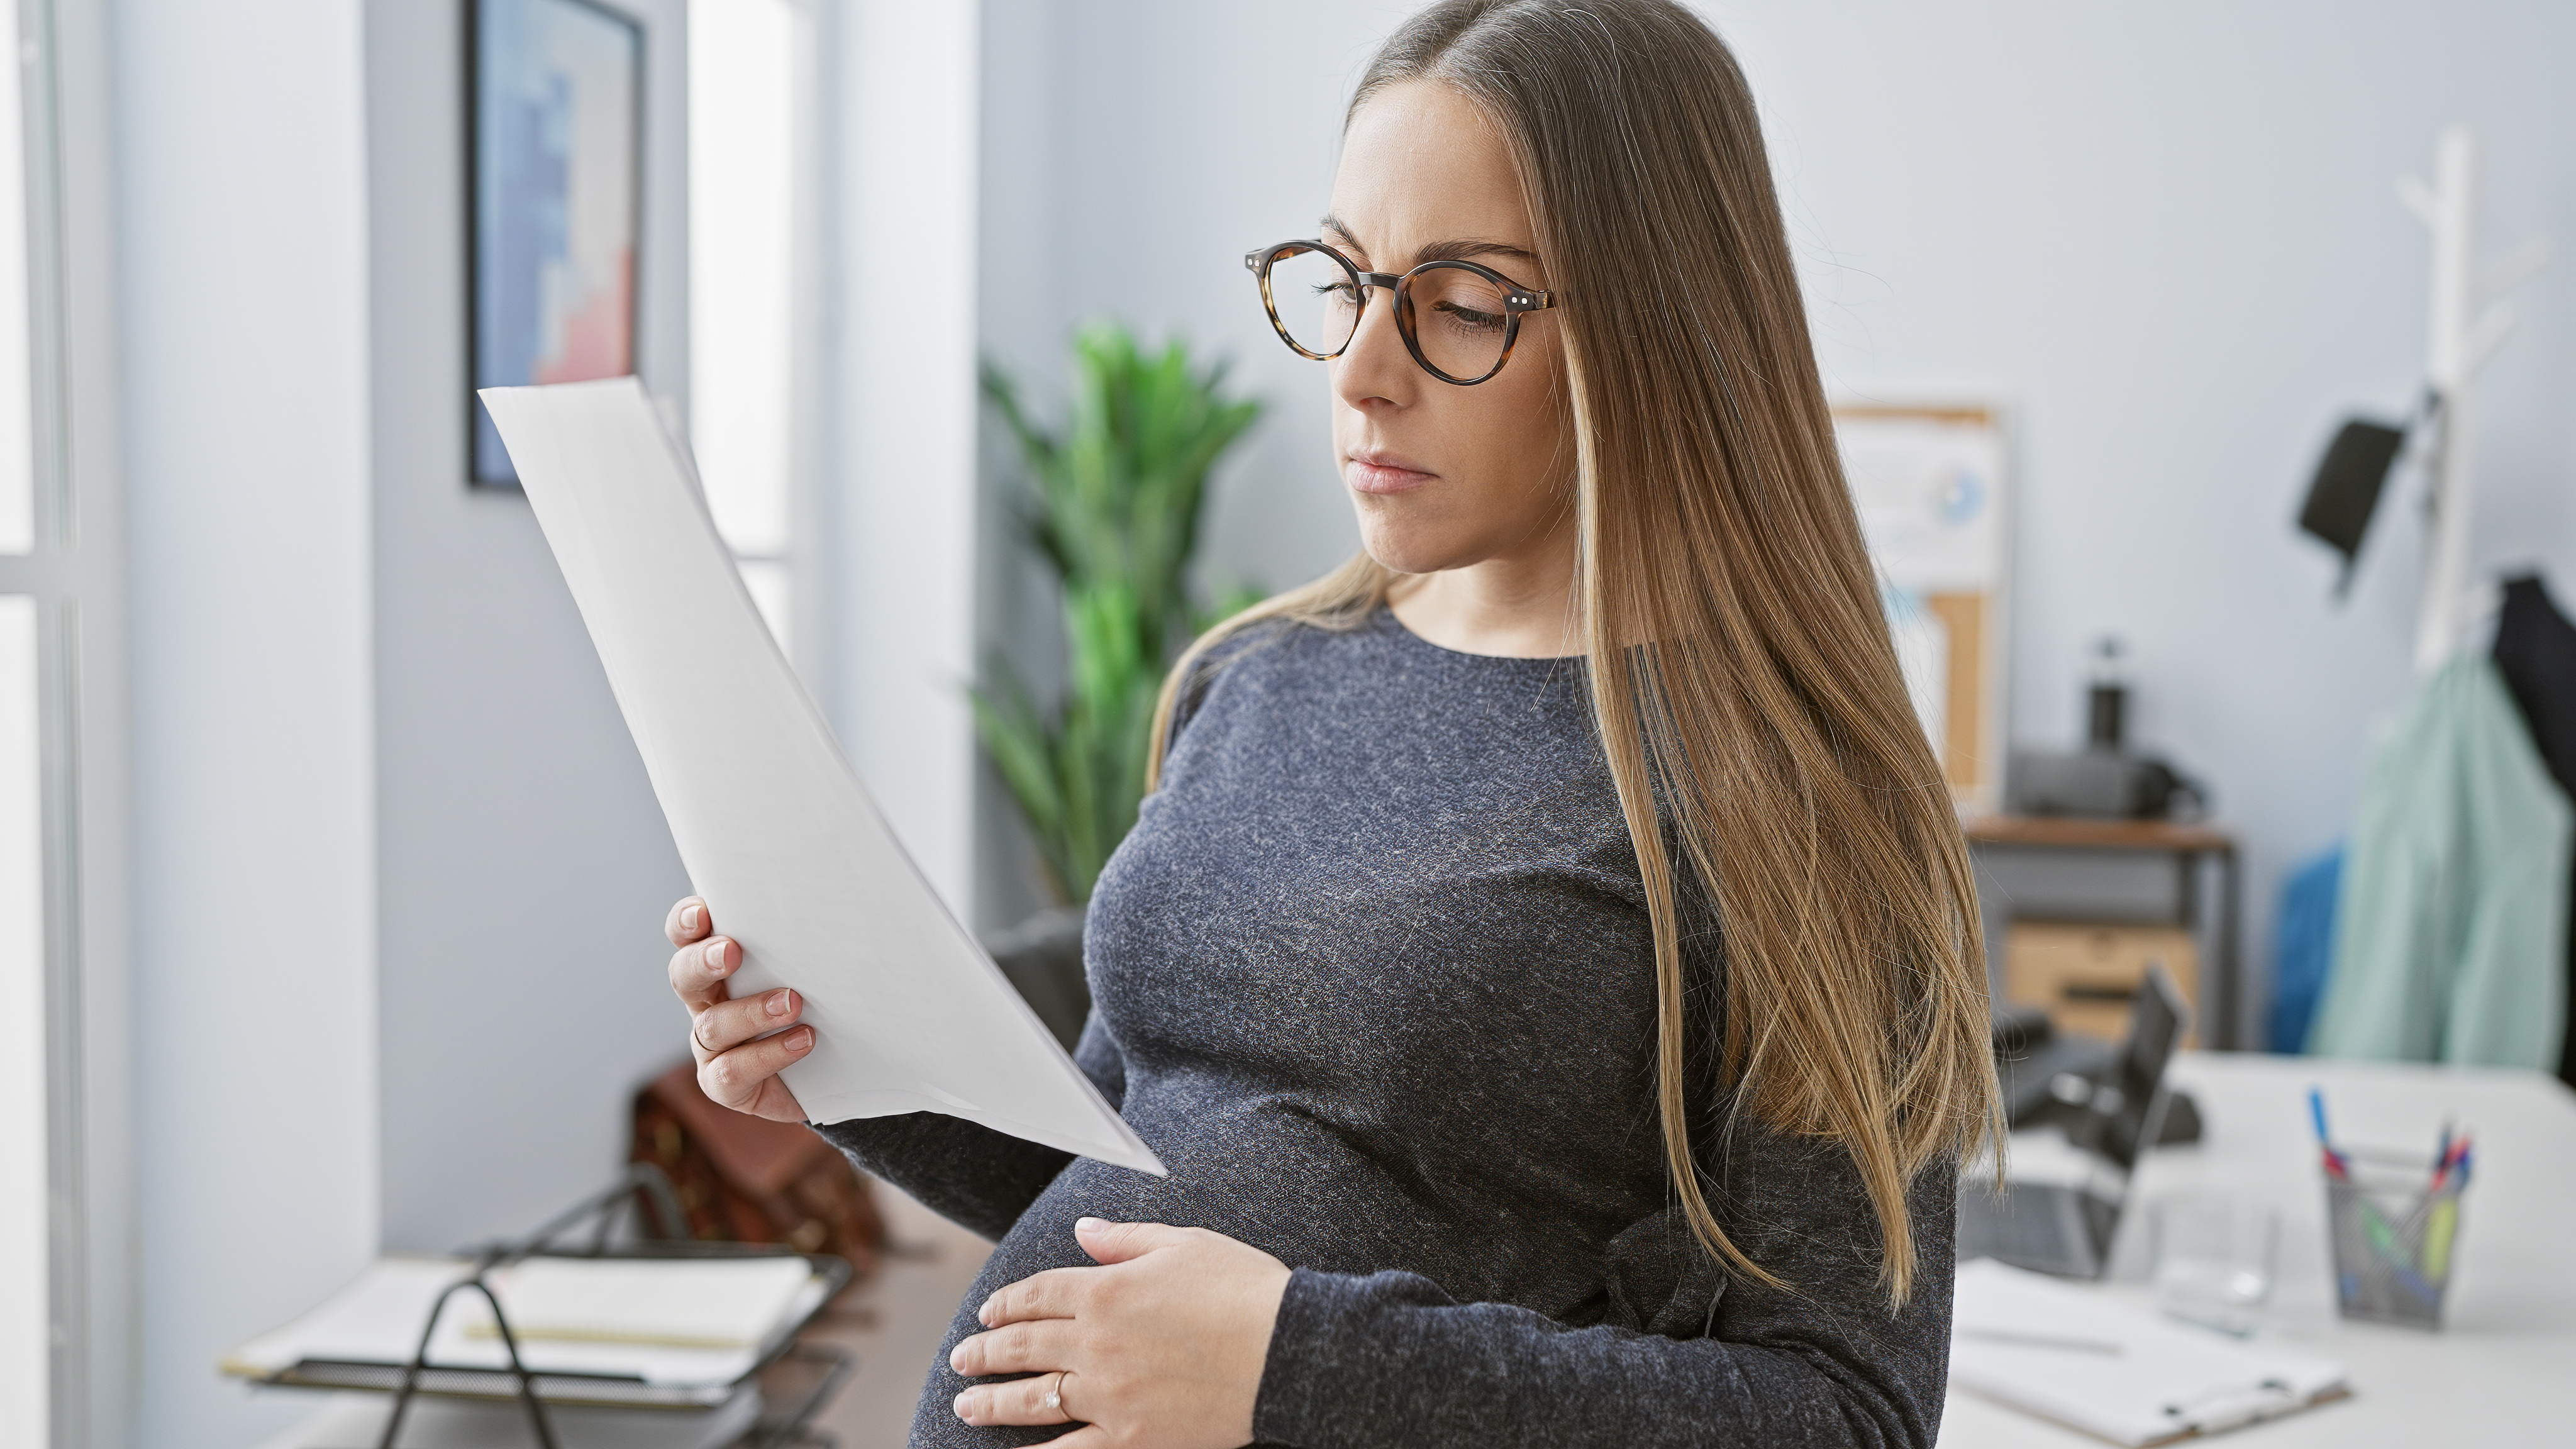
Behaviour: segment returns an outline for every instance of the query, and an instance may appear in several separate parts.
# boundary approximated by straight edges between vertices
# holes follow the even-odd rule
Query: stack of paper
[[[814,1276],[806,1262],[797,1257],[698,1260],[596,1259],[536,1257],[494,1270],[487,1276],[518,1342],[571,1341],[714,1349],[755,1349],[771,1339]],[[498,1326],[480,1294],[458,1304],[457,1320],[465,1337],[497,1340]]]
[[[718,1404],[759,1362],[763,1350],[819,1307],[828,1285],[799,1257],[735,1259],[608,1259],[534,1258],[494,1271],[487,1277],[509,1318],[523,1365],[533,1371],[629,1377],[657,1387],[685,1390],[695,1403]],[[470,1275],[474,1264],[463,1259],[395,1256],[379,1260],[332,1298],[300,1319],[237,1347],[221,1365],[228,1374],[267,1379],[306,1360],[399,1365],[410,1362],[432,1307],[445,1287]],[[450,1298],[430,1344],[428,1361],[441,1367],[507,1370],[509,1357],[481,1295],[468,1289]]]
[[[2344,1368],[2333,1362],[2264,1345],[2248,1345],[2177,1324],[2101,1293],[1987,1259],[1961,1265],[1957,1272],[1951,1371],[1954,1385],[2123,1445],[2147,1446],[2287,1414],[2347,1393]]]
[[[548,1409],[549,1424],[560,1449],[722,1449],[739,1441],[757,1420],[763,1402],[757,1388],[747,1385],[719,1407],[695,1410],[611,1409],[554,1406]],[[487,1449],[536,1443],[522,1404],[419,1397],[408,1407],[397,1442],[405,1449]],[[355,1449],[380,1443],[393,1400],[390,1394],[334,1395],[321,1410],[262,1449]]]

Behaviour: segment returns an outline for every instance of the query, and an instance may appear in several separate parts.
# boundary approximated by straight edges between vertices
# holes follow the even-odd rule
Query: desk
[[[2156,1150],[2142,1165],[2113,1253],[2112,1281],[2100,1291],[2147,1300],[2144,1203],[2161,1193],[2220,1189],[2278,1208],[2282,1221],[2280,1277],[2264,1338],[2340,1360],[2348,1367],[2354,1397],[2227,1435],[2246,1449],[2434,1444],[2576,1442],[2576,1094],[2537,1072],[2328,1061],[2253,1055],[2191,1053],[2178,1058],[2172,1076],[2199,1101],[2206,1131],[2201,1143]],[[2338,1136],[2348,1144],[2429,1152],[2447,1114],[2477,1134],[2476,1174],[2465,1199],[2445,1329],[2437,1334],[2341,1320],[2335,1313],[2327,1259],[2324,1196],[2304,1098],[2311,1084],[2325,1089]],[[2099,1449],[2099,1441],[1954,1389],[1948,1400],[1940,1442],[1952,1449]]]
[[[2234,835],[2215,825],[2149,820],[2108,820],[2056,817],[1987,816],[1963,822],[1976,872],[1991,989],[2004,1000],[2003,951],[2014,918],[2169,926],[2187,928],[2196,940],[2200,961],[2200,1041],[2222,1049],[2260,1040],[2246,1014],[2255,1003],[2241,985],[2239,964],[2240,860]],[[2202,880],[2211,865],[2218,875],[2214,891]]]

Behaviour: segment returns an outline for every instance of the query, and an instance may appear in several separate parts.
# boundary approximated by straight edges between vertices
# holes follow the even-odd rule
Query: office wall
[[[365,193],[358,9],[333,0],[236,7],[177,0],[124,0],[111,10],[130,533],[133,707],[134,1096],[139,1165],[139,1442],[154,1446],[247,1445],[307,1408],[250,1398],[214,1372],[225,1347],[306,1307],[360,1265],[377,1245],[375,875]]]
[[[823,345],[825,440],[820,514],[828,520],[827,590],[834,612],[823,702],[851,761],[926,877],[970,925],[991,926],[977,873],[974,810],[977,757],[965,688],[976,671],[978,508],[975,385],[979,12],[975,4],[923,5],[894,0],[840,0],[822,29],[829,56],[824,128],[830,212],[820,229],[831,322]]]
[[[2306,473],[2343,407],[2401,408],[2421,380],[2428,243],[2390,190],[2399,172],[2427,170],[2439,126],[2468,121],[2488,144],[2486,226],[2498,249],[2538,230],[2576,242],[2576,94],[2562,82],[2576,11],[2528,3],[2182,4],[2144,11],[1986,0],[1941,5],[1715,0],[1702,7],[1735,47],[1760,99],[1829,384],[1852,393],[1952,389],[2003,398],[2019,418],[2011,728],[2033,745],[2072,740],[2086,643],[2112,631],[2133,647],[2137,737],[2208,781],[2251,847],[2248,941],[2259,964],[2281,870],[2343,828],[2372,724],[2405,700],[2422,530],[2410,496],[2391,499],[2348,605],[2330,605],[2331,561],[2289,526]],[[994,352],[1060,377],[1060,340],[1078,317],[1107,313],[1235,356],[1237,380],[1272,404],[1262,428],[1220,476],[1207,549],[1210,571],[1282,584],[1313,575],[1353,545],[1346,507],[1327,463],[1322,374],[1272,340],[1238,259],[1249,246],[1305,231],[1323,203],[1342,98],[1376,42],[1411,4],[1325,0],[1289,12],[1168,0],[988,0],[988,89],[984,339]],[[2564,262],[2527,292],[2528,317],[2485,376],[2475,434],[2484,484],[2472,555],[2477,570],[2541,561],[2576,595],[2576,444],[2564,402],[2576,388],[2576,293]],[[1052,648],[1042,608],[1004,612],[1022,648]]]
[[[1201,357],[1226,360],[1233,389],[1265,400],[1269,411],[1212,476],[1201,568],[1213,587],[1247,580],[1274,589],[1318,575],[1357,548],[1357,533],[1329,462],[1323,369],[1287,353],[1270,330],[1240,256],[1257,244],[1311,233],[1329,187],[1342,104],[1377,40],[1410,6],[1385,0],[1341,0],[1295,9],[1123,0],[985,0],[979,337],[986,355],[1021,378],[1042,416],[1060,409],[1073,330],[1094,317],[1125,321],[1150,344],[1180,337]],[[1026,488],[1009,435],[989,423],[984,432],[983,656],[1002,650],[1027,661],[1034,686],[1052,690],[1063,645],[1051,577],[1020,542],[1015,514]],[[1004,789],[987,770],[979,803],[979,891],[996,904],[989,925],[1044,903],[1032,855]]]
[[[2066,745],[2078,735],[2084,646],[2109,631],[2135,647],[2137,735],[2215,784],[2221,815],[2243,828],[2252,849],[2252,958],[2262,964],[2281,871],[2347,823],[2372,725],[2407,699],[2423,532],[2412,487],[2387,503],[2348,605],[2330,604],[2331,558],[2290,528],[2302,485],[2342,408],[2400,411],[2422,384],[2429,243],[2391,191],[2398,173],[2428,174],[2436,130],[2462,120],[2486,141],[2490,257],[2538,231],[2576,242],[2576,101],[2554,60],[2576,44],[2576,12],[2531,4],[2181,5],[2146,14],[1992,2],[1942,10],[1737,4],[1718,10],[1768,108],[1830,382],[1855,391],[1922,382],[1994,385],[2016,402],[2022,421],[2012,724],[2020,740]],[[2565,419],[2576,384],[2576,298],[2563,265],[2524,294],[2529,316],[2482,378],[2474,433],[2484,481],[2471,556],[2476,570],[2539,562],[2576,588],[2576,436]]]
[[[623,1164],[630,1096],[643,1079],[685,1056],[685,1018],[669,995],[660,920],[688,882],[582,623],[522,493],[467,486],[462,0],[372,0],[364,7],[372,274],[374,672],[381,1004],[381,1232],[387,1248],[437,1251],[530,1228]],[[648,21],[646,229],[639,263],[641,373],[655,393],[686,397],[685,0],[639,0],[625,8]]]

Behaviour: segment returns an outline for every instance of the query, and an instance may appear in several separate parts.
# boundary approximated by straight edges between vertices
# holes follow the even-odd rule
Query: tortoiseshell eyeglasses
[[[1509,359],[1523,315],[1559,305],[1548,291],[1525,288],[1490,268],[1465,260],[1434,260],[1401,275],[1363,271],[1324,242],[1286,241],[1245,254],[1244,263],[1259,281],[1265,307],[1281,339],[1302,356],[1321,361],[1341,356],[1354,337],[1372,287],[1393,293],[1397,328],[1414,360],[1429,374],[1452,385],[1473,385],[1492,378]]]

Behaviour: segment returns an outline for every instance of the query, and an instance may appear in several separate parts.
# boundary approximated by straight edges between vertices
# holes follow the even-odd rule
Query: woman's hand
[[[1052,1441],[1069,1449],[1234,1449],[1252,1442],[1255,1401],[1289,1268],[1270,1254],[1209,1230],[1083,1218],[1076,1226],[1077,1242],[1103,1267],[1050,1270],[1006,1286],[988,1299],[977,1315],[988,1331],[963,1339],[950,1354],[950,1367],[966,1376],[1035,1372],[1037,1377],[968,1388],[954,1400],[955,1413],[971,1425],[1051,1425],[1079,1421],[1088,1426]]]
[[[691,1048],[701,1089],[713,1101],[739,1111],[774,1120],[803,1122],[806,1114],[776,1073],[811,1052],[816,1035],[810,1026],[781,1031],[796,1022],[804,1004],[799,993],[782,988],[740,1001],[731,999],[727,978],[742,965],[742,950],[727,938],[714,935],[711,914],[702,899],[691,897],[676,904],[666,921],[666,935],[677,948],[668,965],[671,985],[692,1016]]]

